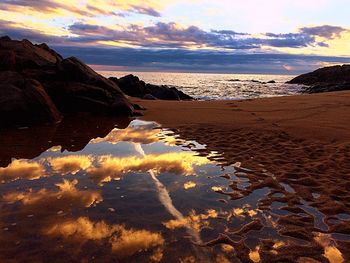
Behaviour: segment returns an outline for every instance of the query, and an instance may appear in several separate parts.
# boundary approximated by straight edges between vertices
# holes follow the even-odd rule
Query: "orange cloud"
[[[53,158],[49,158],[47,159],[51,166],[54,172],[64,174],[66,174],[70,173],[74,175],[75,174],[82,170],[85,170],[89,168],[92,164],[92,162],[93,158],[89,156],[83,155],[70,155],[61,157]]]
[[[93,204],[103,201],[100,193],[96,191],[87,191],[89,190],[81,191],[76,188],[78,181],[74,180],[71,182],[67,180],[63,180],[63,182],[55,185],[59,188],[57,191],[42,189],[38,191],[18,192],[11,192],[3,195],[3,201],[10,203],[20,202],[23,205],[21,209],[35,213],[45,213],[51,211],[39,211],[44,207],[49,206],[55,212],[62,210],[67,210],[76,207],[89,207]]]
[[[45,174],[45,169],[43,165],[41,163],[28,161],[29,160],[14,160],[5,168],[0,168],[0,180],[2,183],[16,180],[21,179],[28,179],[30,180],[37,179],[44,176]]]
[[[97,240],[107,239],[111,247],[112,253],[116,255],[119,258],[124,258],[149,249],[161,248],[165,242],[161,234],[144,230],[127,229],[121,225],[110,225],[102,221],[94,222],[86,217],[80,217],[75,220],[68,220],[63,222],[59,222],[47,228],[44,233],[49,236],[57,236],[62,237],[69,242],[76,242],[83,243],[89,240],[99,241]],[[159,254],[161,252],[157,250],[158,255],[152,257],[161,258]]]
[[[211,162],[207,158],[198,156],[191,152],[172,152],[174,153],[156,154],[145,155],[144,157],[122,157],[124,158],[109,156],[102,156],[97,159],[98,166],[88,169],[88,172],[94,180],[100,182],[100,183],[109,181],[116,178],[120,178],[124,174],[132,171],[137,172],[146,172],[153,169],[156,173],[169,172],[187,176],[194,174],[194,166],[206,164]]]

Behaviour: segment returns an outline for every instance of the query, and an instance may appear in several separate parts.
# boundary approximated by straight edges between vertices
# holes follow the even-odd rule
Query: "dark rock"
[[[3,57],[7,54],[11,54],[11,60],[9,60],[9,64],[5,64],[2,60],[1,70],[11,70],[13,69],[18,70],[22,70],[28,68],[40,68],[55,67],[56,63],[60,61],[61,57],[57,53],[52,50],[44,48],[43,46],[33,45],[30,41],[26,40],[19,41],[15,40],[10,40],[12,39],[4,37],[0,39],[0,57]]]
[[[327,67],[319,69],[313,72],[301,75],[286,83],[293,84],[300,84],[304,85],[309,86],[304,89],[303,92],[308,93],[315,93],[336,91],[349,90],[350,84],[350,65],[339,65],[337,66]]]
[[[193,100],[194,98],[186,94],[180,90],[179,90],[174,87],[169,88],[176,92],[180,99],[181,100]]]
[[[270,81],[268,81],[267,84],[275,84],[277,82],[273,80]]]
[[[61,119],[61,115],[52,101],[40,83],[33,79],[25,78],[16,72],[6,71],[2,71],[0,74],[0,126],[24,125],[25,124],[48,122],[56,122]]]
[[[136,110],[145,110],[147,109],[142,106],[138,104],[133,104],[133,108]]]
[[[138,77],[133,75],[128,75],[119,79],[115,78],[110,78],[110,80],[111,80],[117,84],[124,93],[130,96],[135,97],[142,97],[145,93],[145,84],[142,80],[141,82]]]
[[[132,105],[124,95],[116,83],[100,75],[76,58],[73,57],[65,59],[45,44],[35,45],[27,40],[18,41],[12,40],[8,37],[2,37],[0,40],[0,72],[12,71],[12,73],[7,73],[2,75],[0,94],[1,99],[6,105],[6,110],[4,105],[0,105],[2,114],[10,108],[12,113],[7,115],[13,117],[19,124],[22,117],[23,123],[32,123],[51,121],[57,121],[59,115],[57,108],[63,113],[72,112],[88,112],[92,113],[131,116],[134,110]],[[1,121],[7,116],[3,115]]]
[[[179,90],[174,87],[169,87],[164,85],[158,86],[160,85],[147,84],[136,76],[132,75],[128,75],[118,79],[113,77],[109,79],[118,85],[123,92],[129,96],[142,98],[149,99],[175,100],[193,100],[193,98]],[[148,96],[152,95],[153,97]]]
[[[347,83],[337,84],[328,83],[324,84],[318,84],[313,86],[307,87],[306,86],[303,90],[303,93],[317,93],[330,92],[341,91],[350,90],[350,82]]]
[[[164,85],[160,86],[150,84],[146,84],[146,92],[152,95],[158,99],[165,100],[180,100],[180,98],[178,94],[175,89],[171,89]]]
[[[145,94],[142,98],[146,100],[157,100],[157,98],[150,94]]]
[[[350,65],[336,65],[338,66],[334,66],[322,68],[310,73],[304,74],[297,77],[286,83],[294,84],[313,85],[318,84],[333,83],[338,84],[346,82],[350,82]]]

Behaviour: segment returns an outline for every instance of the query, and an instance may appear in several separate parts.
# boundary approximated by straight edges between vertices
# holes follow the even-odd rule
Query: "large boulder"
[[[146,86],[145,82],[140,80],[137,76],[132,75],[128,75],[119,79],[117,78],[111,77],[110,80],[117,84],[124,93],[130,96],[135,97],[143,97],[145,94],[146,90]]]
[[[0,106],[0,113],[3,119],[5,117],[4,113],[11,109],[12,114],[7,115],[16,118],[16,123],[21,123],[21,117],[23,123],[49,122],[56,121],[60,115],[57,109],[63,114],[81,112],[88,112],[98,114],[108,114],[124,116],[132,116],[134,112],[133,106],[128,100],[115,82],[103,77],[79,60],[73,57],[65,59],[45,44],[35,45],[27,40],[18,41],[12,40],[8,37],[0,37],[0,72],[7,72],[2,75],[0,94],[1,102],[7,103]],[[38,105],[46,105],[51,111],[41,109],[41,114],[36,113],[40,108]],[[21,81],[14,83],[15,79],[15,74]],[[27,109],[24,115],[24,109]],[[12,71],[11,75],[8,71]]]
[[[38,45],[34,45],[29,41],[25,39],[21,41],[12,40],[8,37],[0,37],[0,58],[7,58],[6,61],[1,60],[0,65],[0,70],[21,70],[29,68],[55,67],[56,63],[63,59],[59,54],[52,50],[45,44]]]
[[[338,65],[334,66],[322,68],[310,73],[304,74],[297,77],[286,83],[293,84],[300,84],[308,86],[304,90],[304,92],[309,93],[328,92],[333,91],[350,90],[350,65]]]
[[[61,115],[52,101],[45,91],[41,84],[37,80],[25,78],[20,74],[12,71],[2,71],[0,74],[0,118],[1,120],[0,125],[4,126],[20,124],[20,125],[27,124],[47,122],[56,122],[61,119]]]
[[[136,76],[130,74],[119,79],[114,77],[108,78],[112,81],[117,84],[124,93],[130,96],[142,98],[146,97],[150,97],[150,94],[154,98],[164,100],[193,100],[193,98],[174,87],[169,87],[165,85],[159,85],[147,84]]]

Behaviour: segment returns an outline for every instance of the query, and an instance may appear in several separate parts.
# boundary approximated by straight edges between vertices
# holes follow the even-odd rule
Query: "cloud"
[[[63,175],[70,173],[74,175],[75,174],[82,170],[85,170],[89,168],[92,164],[92,157],[88,156],[80,155],[67,155],[69,156],[65,156],[53,158],[48,158],[47,160],[50,164],[52,168],[52,169],[55,173],[59,173]]]
[[[76,56],[88,64],[99,65],[113,65],[118,66],[122,69],[131,71],[158,70],[204,72],[269,73],[289,73],[298,74],[317,69],[321,63],[341,64],[350,62],[348,57],[344,56],[342,51],[346,45],[346,37],[342,38],[346,33],[343,28],[328,26],[302,28],[296,33],[286,33],[282,34],[268,33],[254,35],[227,30],[213,30],[207,31],[195,26],[184,27],[175,23],[157,23],[149,26],[133,25],[124,26],[117,25],[113,28],[80,22],[73,23],[67,29],[70,36],[54,36],[32,29],[21,28],[17,23],[0,20],[0,34],[18,38],[27,38],[36,42],[55,43],[52,47],[65,56]],[[302,53],[307,52],[314,49],[313,53],[324,52],[329,56],[305,55],[294,55],[286,53]],[[339,53],[343,57],[330,56]],[[331,29],[328,33],[327,28]]]
[[[49,236],[63,237],[67,242],[84,243],[90,240],[98,241],[106,238],[111,246],[111,252],[119,258],[124,258],[146,250],[151,250],[156,248],[160,248],[164,246],[165,241],[160,233],[151,232],[147,230],[142,230],[128,229],[121,225],[112,224],[114,225],[107,224],[103,221],[94,222],[86,217],[80,217],[77,219],[59,222],[47,228],[44,233]]]
[[[82,23],[75,23],[68,28],[72,34],[80,35],[75,39],[71,39],[77,42],[86,42],[107,41],[116,42],[124,41],[131,45],[152,48],[184,48],[188,47],[225,49],[240,50],[258,49],[263,46],[276,47],[290,47],[295,48],[318,44],[314,36],[306,33],[277,34],[267,33],[262,35],[262,37],[256,37],[246,33],[239,33],[229,30],[216,30],[206,31],[198,27],[194,26],[183,27],[173,22],[167,23],[159,22],[151,26],[130,25],[122,29],[112,29],[107,27],[90,25]]]
[[[128,172],[147,172],[150,170],[160,173],[168,172],[186,176],[193,175],[194,173],[194,166],[206,164],[210,162],[207,158],[203,157],[197,156],[190,152],[172,152],[174,153],[152,154],[146,155],[142,158],[133,156],[127,157],[100,156],[97,161],[98,165],[92,168],[87,171],[94,181],[101,183],[110,181],[116,178],[120,178]]]
[[[304,27],[300,29],[300,32],[307,35],[313,36],[317,36],[322,37],[328,39],[330,39],[339,38],[341,34],[342,33],[350,30],[342,27],[336,26],[324,25],[322,26],[308,27]]]
[[[18,160],[14,159],[8,166],[4,168],[0,168],[0,182],[7,182],[16,180],[21,179],[27,179],[32,180],[40,178],[45,175],[45,170],[44,166],[40,163],[36,162],[31,162],[27,160]]]
[[[84,47],[80,48],[74,47],[55,46],[54,48],[65,56],[76,56],[85,62],[91,65],[117,65],[119,69],[130,71],[146,71],[150,70],[157,71],[170,71],[211,72],[225,72],[230,73],[234,72],[241,73],[275,73],[282,74],[291,72],[295,74],[312,71],[324,63],[339,64],[349,63],[350,59],[346,57],[306,55],[297,55],[276,53],[266,54],[251,54],[211,50],[188,50],[183,48],[175,49],[151,50],[153,49],[122,48]],[[98,69],[103,70],[102,66]]]
[[[62,1],[54,0],[4,0],[0,2],[0,9],[14,12],[27,11],[43,12],[54,15],[56,17],[63,17],[69,14],[69,13],[83,18],[102,16],[100,15],[109,16],[122,16],[133,13],[157,17],[161,16],[160,12],[155,9],[153,2],[147,1],[132,1],[128,2],[120,0],[118,1],[88,1],[72,4],[71,1],[61,0]]]
[[[11,204],[19,201],[22,205],[21,212],[28,213],[45,216],[49,213],[55,213],[61,210],[66,212],[73,207],[90,207],[91,205],[102,201],[102,198],[99,192],[86,190],[82,191],[76,188],[78,182],[77,180],[69,181],[64,179],[62,183],[55,184],[59,190],[52,190],[42,189],[38,191],[16,192],[12,192],[4,194],[2,200],[3,201]],[[50,211],[39,211],[44,207],[50,207]]]

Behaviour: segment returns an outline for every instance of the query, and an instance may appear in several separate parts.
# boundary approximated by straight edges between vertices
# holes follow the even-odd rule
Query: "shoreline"
[[[177,129],[181,126],[186,125],[221,125],[236,130],[244,128],[262,130],[281,130],[301,139],[316,139],[322,141],[337,142],[350,141],[350,116],[347,111],[350,106],[349,100],[350,96],[350,91],[341,91],[327,93],[309,94],[240,100],[176,101],[152,100],[152,101],[135,98],[130,98],[133,102],[141,105],[146,108],[144,115],[138,118],[158,122],[167,128],[172,128]]]

